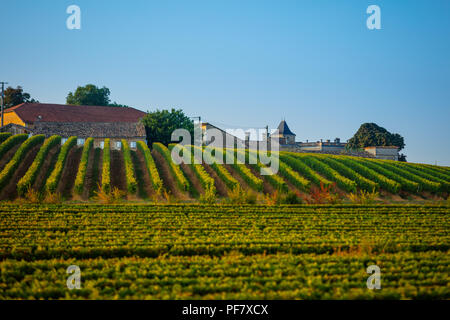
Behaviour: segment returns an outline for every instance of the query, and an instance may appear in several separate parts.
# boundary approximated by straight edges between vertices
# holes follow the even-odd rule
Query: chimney
[[[335,142],[336,144],[340,144],[340,138],[335,138]]]

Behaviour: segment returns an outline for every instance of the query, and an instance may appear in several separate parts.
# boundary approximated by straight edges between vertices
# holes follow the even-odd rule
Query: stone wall
[[[141,123],[121,122],[108,123],[90,122],[71,122],[67,123],[57,122],[34,122],[33,129],[34,134],[43,134],[47,137],[54,135],[58,135],[65,137],[76,136],[80,138],[86,138],[90,137],[95,138],[116,138],[120,139],[123,138],[128,139],[135,138],[146,139],[145,127]]]

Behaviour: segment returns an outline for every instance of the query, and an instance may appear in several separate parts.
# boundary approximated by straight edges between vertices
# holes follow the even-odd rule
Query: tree
[[[167,146],[171,142],[171,135],[174,130],[179,129],[185,129],[189,131],[192,138],[194,133],[194,127],[193,123],[190,118],[185,115],[181,109],[177,110],[173,109],[169,110],[156,110],[156,111],[147,113],[147,115],[142,118],[142,123],[145,125],[148,142],[150,144],[154,142],[158,142],[162,143]]]
[[[69,92],[69,93],[66,99],[66,104],[77,105],[87,105],[104,106],[108,106],[110,102],[109,94],[110,96],[110,91],[107,87],[99,88],[93,84],[89,84],[81,88],[80,86],[76,89],[75,93]]]
[[[93,84],[89,84],[81,88],[80,86],[76,89],[75,93],[70,92],[66,98],[66,104],[75,105],[87,105],[100,106],[123,107],[129,107],[126,105],[120,104],[116,102],[110,103],[110,91],[107,87],[99,88]]]
[[[399,151],[405,147],[404,139],[401,135],[397,133],[393,134],[386,130],[385,128],[381,127],[374,123],[363,123],[353,137],[349,140],[347,144],[347,148],[352,149],[357,149],[364,148],[370,146],[395,146],[399,147]]]
[[[23,92],[23,88],[21,86],[17,86],[17,88],[9,87],[4,91],[5,97],[5,108],[9,108],[20,104],[29,102],[30,103],[34,103],[38,102],[37,100],[33,99],[31,99],[31,97],[29,93]]]

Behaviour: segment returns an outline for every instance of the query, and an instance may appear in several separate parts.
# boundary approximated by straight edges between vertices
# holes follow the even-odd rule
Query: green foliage
[[[177,165],[172,161],[171,152],[161,143],[156,142],[154,143],[153,144],[153,148],[159,152],[167,162],[176,182],[181,190],[188,191],[190,190],[190,186],[188,181],[181,170],[179,165]]]
[[[137,144],[137,148],[142,152],[150,178],[152,182],[153,188],[157,193],[157,194],[161,194],[162,189],[163,187],[163,183],[158,172],[156,165],[149,149],[147,145],[142,141],[138,141]]]
[[[352,149],[358,149],[371,146],[395,146],[399,147],[399,150],[403,149],[405,145],[403,137],[397,133],[393,134],[387,131],[385,128],[381,127],[374,123],[363,123],[353,137],[349,139],[347,144],[347,148]]]
[[[40,170],[48,155],[50,150],[61,143],[61,136],[55,135],[45,140],[44,144],[41,147],[31,166],[30,166],[25,174],[19,181],[17,184],[17,189],[19,196],[24,195],[32,186]]]
[[[9,108],[23,103],[34,103],[39,102],[36,100],[31,98],[30,94],[23,91],[23,89],[21,86],[17,86],[17,88],[9,87],[5,90],[4,95],[5,93],[5,108]]]
[[[310,185],[310,181],[301,176],[298,172],[295,171],[286,164],[280,160],[279,165],[279,170],[281,175],[282,175],[298,188],[301,190],[305,191],[309,191]]]
[[[1,299],[247,299],[252,300],[277,299],[449,299],[448,279],[450,259],[448,252],[450,220],[447,207],[440,206],[360,205],[269,206],[265,205],[203,205],[181,204],[159,205],[71,205],[1,204],[0,224],[2,228],[0,240]],[[82,269],[82,290],[68,290],[66,284],[66,268],[75,262]],[[386,275],[382,280],[382,290],[368,290],[366,267],[373,264],[380,266]]]
[[[378,190],[380,186],[376,183],[364,177],[354,170],[348,167],[336,160],[335,156],[325,155],[327,156],[318,156],[317,159],[327,164],[338,172],[342,175],[348,178],[353,180],[358,186],[360,188],[364,190],[369,191]]]
[[[401,186],[398,182],[394,181],[363,164],[360,163],[353,157],[340,156],[337,160],[357,172],[361,175],[379,184],[383,188],[388,191],[393,193],[397,193],[401,187]]]
[[[207,153],[205,148],[205,152],[203,152],[203,155],[205,162],[210,163],[212,168],[227,186],[232,190],[236,187],[239,183],[223,165],[223,152],[219,149],[215,149],[211,152],[214,152],[215,156],[220,159],[222,163],[217,163],[217,162],[214,157],[213,159],[208,151]],[[193,147],[196,148],[200,149],[199,147],[195,146]]]
[[[93,146],[93,142],[94,142],[93,138],[88,138],[87,140],[86,138],[84,145],[80,162],[78,167],[78,171],[76,177],[74,185],[74,191],[79,195],[81,195],[83,191],[84,183],[85,178],[88,165],[88,162],[89,154]]]
[[[257,191],[262,191],[263,189],[263,180],[255,176],[249,168],[244,164],[242,164],[238,163],[237,154],[234,152],[237,150],[231,150],[227,149],[225,153],[231,153],[234,158],[233,164],[232,165],[233,167],[241,176],[248,184],[251,187]]]
[[[440,184],[440,191],[450,192],[450,177],[446,177],[446,175],[435,172],[431,170],[425,166],[408,164],[395,162],[389,164],[391,164],[408,171],[415,175],[419,176],[427,180],[436,182]]]
[[[27,154],[32,148],[41,143],[45,140],[45,135],[35,135],[25,141],[18,149],[10,161],[6,165],[0,173],[0,188],[2,188],[8,183],[10,178],[19,165],[24,159]]]
[[[141,119],[146,129],[147,137],[149,143],[159,142],[167,146],[172,142],[171,139],[172,132],[177,129],[184,129],[188,130],[192,138],[194,135],[194,125],[190,118],[185,115],[181,109],[179,110],[171,109],[170,111],[166,110],[155,110],[157,111],[146,113],[148,114]],[[189,142],[185,141],[185,143],[190,143],[193,141]]]
[[[276,190],[285,191],[287,190],[287,185],[283,178],[278,175],[272,171],[273,170],[269,167],[268,167],[260,162],[257,155],[259,155],[254,151],[248,151],[246,154],[247,160],[248,158],[248,163],[256,163],[255,168],[260,171],[261,176],[269,182]],[[277,159],[273,161],[278,161],[279,164],[279,159]]]
[[[319,173],[323,175],[332,181],[336,182],[339,187],[346,191],[351,192],[356,192],[356,183],[353,181],[341,175],[335,170],[331,167],[325,163],[320,161],[316,157],[308,156],[300,158],[313,169]]]
[[[10,149],[28,139],[28,134],[19,134],[17,135],[13,135],[6,139],[0,146],[0,158],[4,156]]]
[[[421,186],[417,183],[404,178],[403,177],[388,169],[386,166],[378,164],[377,162],[364,159],[360,159],[356,160],[373,170],[392,180],[397,181],[400,185],[402,189],[412,192],[416,192],[420,191]]]
[[[10,132],[1,132],[0,135],[0,144],[2,143],[12,135]]]
[[[62,146],[55,165],[52,172],[48,178],[45,185],[45,190],[50,194],[55,192],[60,180],[61,175],[69,152],[72,148],[72,147],[76,146],[77,140],[77,136],[72,136],[65,142],[63,146]]]
[[[110,91],[107,87],[99,88],[93,84],[89,84],[83,87],[79,86],[74,93],[70,92],[69,93],[66,99],[66,103],[70,105],[84,105],[89,106],[87,105],[100,106],[108,106],[110,102],[109,94],[110,96]]]
[[[374,190],[370,192],[363,190],[358,191],[360,192],[354,193],[350,193],[349,196],[350,201],[356,204],[369,205],[374,204],[375,201],[378,196],[379,198],[379,194],[378,192]]]
[[[226,201],[231,204],[237,204],[241,205],[246,204],[255,204],[257,200],[257,195],[251,190],[244,190],[239,184],[228,193],[228,197]]]
[[[130,194],[136,194],[137,188],[137,183],[134,171],[134,168],[131,156],[130,148],[127,141],[123,138],[121,141],[125,167],[126,181],[127,185],[127,189]]]
[[[294,153],[280,153],[280,160],[289,165],[293,169],[312,182],[318,186],[322,184],[325,186],[329,186],[333,184],[332,182],[318,174],[307,165],[302,158],[297,158]]]
[[[106,193],[108,193],[111,191],[111,187],[110,166],[111,161],[110,154],[110,139],[105,139],[104,142],[103,154],[102,167],[102,181],[101,190]]]
[[[373,161],[403,178],[407,179],[418,184],[420,190],[425,190],[433,192],[437,192],[444,188],[442,184],[437,182],[432,181],[422,177],[408,170],[406,170],[407,166],[405,167],[396,166],[389,162],[385,161],[373,160]]]

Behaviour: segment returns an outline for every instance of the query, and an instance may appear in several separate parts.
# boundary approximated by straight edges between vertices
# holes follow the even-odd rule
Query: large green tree
[[[70,92],[66,98],[66,103],[72,105],[86,105],[101,106],[124,107],[129,107],[126,105],[119,104],[115,102],[110,103],[110,90],[106,87],[100,88],[92,84],[89,84],[83,87],[79,86],[74,93]]]
[[[147,115],[143,117],[142,121],[146,129],[146,132],[149,145],[154,142],[159,142],[167,145],[172,142],[171,139],[172,132],[177,129],[185,129],[189,131],[192,138],[194,133],[194,127],[193,123],[189,117],[187,117],[181,109],[177,110],[173,109],[169,110],[156,110],[156,111],[147,113]]]
[[[39,102],[36,100],[31,98],[30,94],[23,91],[23,89],[21,86],[17,86],[17,88],[10,87],[6,88],[4,92],[5,100],[5,108],[9,108],[20,104],[28,102],[32,103]]]
[[[74,93],[70,92],[69,93],[66,99],[66,104],[77,105],[88,105],[105,106],[109,105],[110,101],[109,94],[110,96],[110,91],[107,87],[99,88],[93,84],[89,84],[81,88],[80,86],[76,89]]]
[[[399,147],[399,151],[405,147],[404,138],[400,134],[396,133],[391,133],[384,128],[379,126],[374,123],[363,123],[353,137],[349,139],[347,144],[347,148],[352,149],[358,149],[371,146],[395,146]]]

